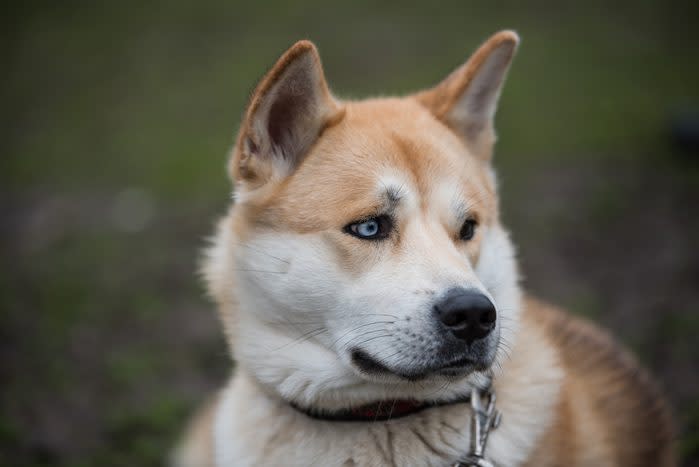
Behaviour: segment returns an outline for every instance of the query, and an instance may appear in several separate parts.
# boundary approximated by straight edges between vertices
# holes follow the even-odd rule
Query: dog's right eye
[[[392,227],[391,219],[387,216],[383,215],[348,224],[345,228],[345,232],[362,239],[375,240],[387,238]]]

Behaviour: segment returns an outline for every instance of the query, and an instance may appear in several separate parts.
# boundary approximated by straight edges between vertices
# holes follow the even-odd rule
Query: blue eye
[[[358,235],[362,237],[373,237],[378,233],[379,229],[379,224],[377,220],[372,220],[367,221],[363,222],[357,225],[355,230]]]
[[[344,228],[346,232],[356,237],[363,239],[368,239],[373,240],[386,238],[390,232],[392,226],[390,218],[387,216],[379,216],[358,222],[351,223]]]

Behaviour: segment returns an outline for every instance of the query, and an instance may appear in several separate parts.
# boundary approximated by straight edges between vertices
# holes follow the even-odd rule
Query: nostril
[[[464,310],[458,309],[456,310],[449,310],[445,312],[441,313],[440,318],[443,324],[450,327],[456,327],[467,321],[468,317]]]
[[[496,313],[494,308],[490,307],[490,308],[481,313],[480,319],[480,323],[483,325],[490,325],[494,323],[496,319]]]

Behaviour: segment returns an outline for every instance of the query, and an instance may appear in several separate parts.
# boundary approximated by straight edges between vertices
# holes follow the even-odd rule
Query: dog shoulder
[[[631,354],[614,341],[609,334],[593,324],[532,298],[527,298],[524,318],[526,322],[542,329],[556,350],[565,373],[556,421],[540,445],[542,450],[558,450],[568,458],[570,465],[587,464],[591,461],[598,465],[675,466],[673,450],[673,425],[666,402],[656,384]]]

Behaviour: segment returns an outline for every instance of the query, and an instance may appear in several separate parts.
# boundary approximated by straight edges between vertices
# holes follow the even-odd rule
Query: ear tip
[[[287,53],[291,56],[299,56],[306,53],[310,53],[317,56],[318,52],[316,45],[311,41],[307,39],[302,39],[293,44],[290,48]]]
[[[320,57],[317,48],[312,41],[304,39],[296,42],[282,54],[270,72],[271,74],[275,70],[284,70],[292,63],[300,61],[308,61],[310,58],[310,63],[320,64]]]
[[[493,35],[492,40],[499,44],[503,44],[508,43],[512,48],[516,48],[519,44],[521,40],[519,34],[514,30],[506,29],[508,30],[503,30]]]

